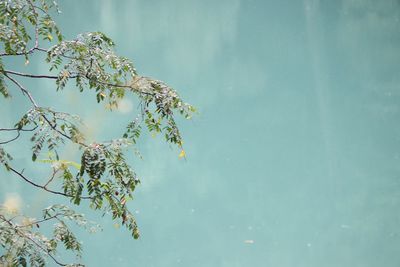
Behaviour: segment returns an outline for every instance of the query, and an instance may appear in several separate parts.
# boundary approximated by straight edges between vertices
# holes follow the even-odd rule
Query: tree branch
[[[29,236],[27,235],[23,232],[19,230],[17,225],[14,224],[14,223],[7,219],[1,214],[0,213],[0,218],[5,222],[21,237],[25,239],[27,239],[31,242],[37,247],[41,250],[48,256],[57,264],[60,266],[67,266],[67,264],[62,263],[58,261],[55,257],[48,252],[46,248],[45,248],[40,244]]]
[[[21,132],[28,131],[33,131],[39,127],[37,126],[33,127],[35,128],[30,129],[26,129],[10,128],[0,128],[0,131],[23,131]]]
[[[21,52],[17,52],[12,54],[4,52],[5,53],[0,53],[0,57],[5,56],[15,56],[32,54],[35,50],[40,50],[38,49],[39,43],[39,32],[37,24],[37,22],[36,20],[35,29],[35,43],[33,47],[27,51]],[[37,20],[38,14],[36,11],[35,7],[32,2],[31,0],[27,0],[27,1],[31,7],[33,13]]]
[[[4,75],[16,85],[18,86],[23,93],[24,95],[28,96],[29,99],[35,108],[39,108],[39,107],[36,102],[33,98],[29,91],[24,88],[18,81],[11,77],[7,74],[8,71],[3,70]],[[53,125],[44,114],[41,114],[41,115],[52,129],[64,137],[70,140],[75,143],[77,143],[85,147],[87,147],[89,146],[81,142],[75,142],[72,138],[72,137],[67,135],[56,128],[56,125]],[[30,77],[25,75],[28,75],[16,72],[8,72],[11,74],[15,74],[21,76]]]
[[[14,83],[18,87],[19,87],[23,94],[27,96],[35,108],[38,108],[38,106],[37,104],[28,90],[25,89],[18,81],[11,77],[6,73],[4,72],[5,77],[6,77]]]
[[[85,147],[89,147],[88,145],[82,142],[78,142],[74,140],[73,139],[72,137],[64,133],[56,128],[57,126],[58,125],[53,125],[47,117],[43,114],[40,115],[45,119],[45,120],[51,128],[59,134],[68,139],[74,143],[76,143]]]
[[[50,75],[37,75],[24,73],[8,70],[3,70],[4,73],[13,74],[19,76],[31,78],[39,78],[54,79],[58,79],[58,76]],[[75,76],[71,76],[68,78],[75,78],[79,76],[77,75]]]
[[[0,142],[0,145],[6,144],[11,142],[14,141],[20,137],[20,131],[17,131],[17,135],[13,138],[7,141]]]
[[[23,77],[31,78],[46,79],[55,79],[55,80],[59,79],[59,77],[55,75],[38,75],[26,73],[16,72],[18,71],[6,70],[2,70],[2,71],[5,75],[7,74],[11,74]],[[132,91],[136,91],[141,94],[153,96],[155,95],[152,93],[136,90],[133,86],[129,85],[121,85],[104,82],[96,80],[93,81],[96,82],[96,83],[111,87],[120,88],[124,88],[129,89]],[[88,80],[92,80],[90,78],[85,75],[79,74],[75,74],[69,77],[71,79],[81,77],[79,78],[84,78]]]
[[[46,52],[46,53],[48,52],[47,49],[38,47],[33,47],[27,51],[23,52],[16,52],[12,54],[4,52],[0,53],[0,57],[7,56],[17,56],[28,55],[33,53],[37,50],[38,51]]]
[[[0,142],[0,144],[6,144],[11,142],[14,141],[20,137],[20,132],[23,131],[34,131],[38,126],[33,127],[35,128],[30,129],[26,129],[10,128],[0,128],[0,132],[3,131],[17,131],[17,135],[13,138],[7,141]]]
[[[34,221],[28,224],[21,225],[15,226],[19,228],[28,227],[42,223],[53,219],[58,218],[58,216],[62,215],[64,214],[58,213],[54,215],[45,219]]]
[[[15,169],[9,165],[7,163],[7,168],[21,178],[26,182],[30,184],[35,187],[39,188],[43,190],[53,194],[60,195],[71,198],[76,197],[73,195],[67,194],[62,192],[56,191],[49,189],[42,185],[36,183],[29,179],[24,175],[20,172]],[[88,196],[81,196],[81,199],[92,199],[92,197]]]
[[[53,172],[51,177],[50,178],[43,187],[46,188],[47,188],[47,186],[54,180],[56,173],[57,175],[58,169],[54,169],[53,167]]]

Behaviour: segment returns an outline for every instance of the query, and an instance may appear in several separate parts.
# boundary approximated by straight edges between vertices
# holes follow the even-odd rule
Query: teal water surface
[[[286,0],[220,0],[216,1],[160,0],[93,0],[81,1],[59,1],[62,12],[56,19],[69,39],[81,32],[101,30],[115,40],[118,53],[133,59],[139,73],[165,81],[178,90],[183,98],[197,107],[200,113],[191,121],[180,121],[185,141],[187,160],[178,159],[179,151],[168,146],[160,138],[144,137],[139,147],[144,156],[143,160],[131,158],[142,182],[130,207],[135,213],[141,232],[141,238],[135,242],[123,228],[117,230],[112,221],[88,210],[84,210],[90,218],[102,224],[105,230],[93,235],[80,233],[84,246],[83,262],[89,266],[199,266],[344,267],[400,267],[400,1],[344,0],[331,1],[315,0],[292,1]],[[24,80],[40,103],[81,115],[89,127],[88,135],[103,141],[120,134],[127,121],[135,116],[136,103],[127,101],[123,111],[109,114],[97,105],[91,93],[82,95],[71,87],[61,93],[55,93],[52,82]],[[20,195],[22,205],[33,214],[53,201],[45,193],[33,190],[13,177],[2,175],[0,197],[4,199],[12,193]],[[11,126],[29,104],[15,92],[17,104],[8,104],[1,99],[1,126]],[[31,165],[29,156],[18,154],[22,147],[12,147],[17,162],[23,167],[45,171],[47,166]],[[46,71],[46,66],[32,61],[30,69],[37,73]],[[14,63],[16,69],[25,70],[23,65]]]

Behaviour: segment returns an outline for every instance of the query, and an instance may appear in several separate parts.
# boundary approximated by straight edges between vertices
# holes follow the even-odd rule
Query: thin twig
[[[17,135],[13,138],[7,141],[0,142],[0,144],[6,144],[11,142],[14,141],[20,137],[20,132],[23,131],[21,132],[28,131],[34,131],[38,126],[33,127],[35,128],[30,129],[26,129],[10,128],[0,128],[0,131],[17,131]]]
[[[10,128],[0,128],[0,131],[19,131],[26,132],[24,131],[28,132],[36,130],[38,127],[39,126],[34,126],[36,127],[30,129],[26,129]]]
[[[5,77],[6,77],[13,82],[13,83],[19,87],[23,94],[27,96],[35,108],[38,108],[38,106],[34,99],[33,98],[30,92],[23,87],[18,81],[11,77],[6,73],[4,73]]]
[[[56,173],[57,175],[58,169],[53,169],[53,173],[49,180],[48,180],[44,186],[44,188],[48,188],[46,187],[54,180]]]
[[[25,181],[33,186],[41,189],[53,194],[60,195],[67,197],[69,197],[71,198],[76,196],[68,194],[62,192],[56,191],[49,189],[42,185],[36,183],[29,179],[24,175],[20,172],[15,169],[9,165],[7,163],[7,168],[11,171],[17,175]],[[82,196],[79,198],[84,199],[92,199],[92,197],[88,196]]]
[[[40,75],[25,73],[9,70],[2,70],[2,71],[5,75],[10,74],[11,74],[23,77],[45,79],[59,79],[59,77],[55,75]],[[99,84],[111,87],[120,88],[124,88],[129,89],[133,91],[136,91],[141,94],[147,95],[154,96],[154,93],[151,93],[143,91],[138,90],[132,86],[130,85],[126,85],[114,84],[96,80],[93,81]],[[88,79],[86,80],[91,80],[90,78],[85,75],[80,74],[76,74],[68,77],[71,79],[74,78],[79,78],[77,77]],[[141,79],[146,77],[142,77],[139,79]]]
[[[47,54],[48,50],[47,49],[38,47],[33,47],[27,51],[23,52],[7,53],[6,52],[0,53],[0,57],[7,56],[17,56],[28,55],[33,53],[37,50],[38,51],[46,52]]]
[[[24,88],[18,81],[8,75],[6,71],[3,71],[5,76],[20,88],[20,89],[29,99],[35,108],[39,108],[39,107],[36,102],[33,98],[29,91]],[[75,143],[77,143],[85,147],[89,147],[87,145],[81,142],[78,142],[74,141],[72,137],[67,135],[56,128],[56,125],[53,125],[44,114],[41,114],[41,115],[45,120],[51,128],[61,135]],[[16,73],[9,73],[18,75],[21,73],[17,74]],[[19,75],[22,76],[26,76],[24,75]]]
[[[51,128],[59,134],[66,138],[70,140],[74,143],[76,143],[80,145],[85,147],[89,147],[88,145],[82,142],[77,141],[75,140],[70,136],[64,133],[55,127],[58,125],[53,125],[49,119],[43,114],[41,114],[42,118],[46,119],[45,120]]]
[[[28,224],[18,225],[15,227],[21,228],[25,227],[29,227],[35,225],[51,220],[57,218],[57,216],[64,215],[60,213],[58,213],[54,215],[45,219],[34,221]]]
[[[13,74],[19,76],[31,78],[38,78],[53,79],[57,79],[60,77],[53,75],[39,75],[23,73],[9,70],[3,70],[3,72],[9,74]],[[76,78],[80,76],[78,75],[73,75],[68,78]]]
[[[0,142],[1,145],[9,143],[13,141],[14,141],[20,137],[20,131],[17,131],[17,135],[13,138],[7,141]]]

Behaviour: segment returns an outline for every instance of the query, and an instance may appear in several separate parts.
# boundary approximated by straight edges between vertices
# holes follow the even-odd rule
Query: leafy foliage
[[[50,163],[52,173],[45,184],[36,183],[13,165],[12,157],[0,145],[0,162],[10,174],[20,178],[34,187],[69,199],[75,205],[79,205],[85,200],[93,210],[99,211],[124,225],[135,239],[139,238],[139,230],[135,219],[128,207],[128,201],[133,199],[133,192],[140,183],[136,173],[126,158],[126,151],[131,150],[137,151],[136,145],[145,128],[152,134],[162,134],[167,142],[174,144],[181,150],[179,157],[184,157],[183,141],[175,119],[177,114],[189,120],[196,109],[184,102],[175,90],[163,82],[138,75],[133,63],[128,59],[117,55],[114,50],[116,44],[102,32],[90,32],[79,34],[74,40],[66,40],[50,15],[59,10],[55,1],[45,0],[0,0],[0,47],[5,50],[0,52],[0,96],[10,98],[10,90],[19,89],[27,98],[32,106],[12,128],[0,128],[0,132],[15,132],[17,137],[0,143],[6,145],[17,140],[22,132],[30,132],[32,162]],[[57,260],[56,253],[62,243],[65,249],[80,255],[82,246],[68,226],[68,222],[74,222],[86,228],[88,224],[82,215],[76,213],[66,206],[54,205],[44,210],[43,219],[37,220],[20,215],[11,217],[4,209],[0,209],[0,243],[6,253],[0,257],[0,264],[15,266],[43,266],[50,257],[57,265],[65,265]],[[94,91],[97,102],[106,101],[109,109],[117,109],[120,99],[134,95],[139,99],[140,112],[127,125],[122,137],[107,141],[88,142],[80,129],[82,124],[78,116],[41,106],[37,103],[29,92],[17,79],[19,77],[43,78],[55,80],[55,90],[62,91],[67,85],[72,80],[80,92],[87,90]],[[32,53],[43,53],[51,75],[43,75],[29,74],[7,69],[1,58],[11,56],[24,56],[27,65]],[[73,144],[81,154],[79,159],[72,160],[60,159],[60,152],[66,144]],[[39,225],[55,220],[52,237],[48,238],[39,232]],[[43,41],[52,45],[45,49],[39,45]],[[54,186],[55,179],[61,182]]]
[[[33,51],[28,48],[28,42],[33,39],[31,35],[28,26],[34,27],[37,31],[34,33],[46,40],[51,41],[53,40],[53,33],[60,42],[63,37],[55,22],[52,19],[49,13],[54,8],[58,10],[55,1],[18,0],[8,1],[2,0],[0,3],[0,42],[4,45],[5,53],[2,54],[9,55],[22,54],[27,57]]]
[[[12,214],[4,207],[0,207],[0,244],[5,250],[5,254],[0,257],[0,264],[7,266],[27,266],[29,261],[30,266],[44,266],[46,263],[46,257],[52,257],[58,263],[56,256],[56,250],[59,244],[63,244],[66,249],[72,251],[79,259],[81,256],[82,246],[70,229],[67,222],[72,222],[82,227],[91,232],[100,230],[99,226],[91,222],[87,221],[84,215],[75,212],[66,206],[62,205],[53,205],[43,210],[43,218],[39,220],[23,216],[19,214]],[[40,224],[48,223],[52,221],[57,221],[53,226],[53,234],[49,239],[39,232]],[[74,266],[79,266],[79,264],[75,264]]]
[[[4,165],[8,171],[9,161],[13,160],[12,159],[12,156],[9,154],[0,146],[0,164]]]
[[[5,98],[9,98],[10,96],[10,94],[6,85],[5,82],[3,72],[2,74],[3,68],[2,70],[3,65],[0,57],[0,94]]]
[[[79,117],[67,113],[57,112],[49,108],[42,108],[36,107],[29,110],[14,126],[16,130],[23,130],[26,126],[32,127],[34,133],[30,139],[33,144],[32,149],[32,160],[35,161],[42,150],[46,146],[48,151],[54,151],[58,158],[57,149],[58,145],[64,143],[66,138],[75,143],[80,143],[84,140],[84,136],[79,130],[77,125],[80,121]]]

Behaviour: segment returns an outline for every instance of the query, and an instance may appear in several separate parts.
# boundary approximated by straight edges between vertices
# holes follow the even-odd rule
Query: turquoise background
[[[117,44],[117,53],[133,59],[139,73],[165,81],[178,90],[183,98],[198,108],[199,114],[190,121],[180,120],[188,160],[178,159],[179,151],[166,145],[161,138],[144,137],[139,146],[144,160],[131,157],[142,182],[130,207],[135,213],[141,232],[140,240],[132,240],[125,229],[116,229],[108,218],[83,208],[88,217],[103,225],[103,231],[93,235],[78,233],[84,242],[83,262],[89,266],[190,266],[357,267],[389,267],[400,266],[400,20],[400,2],[393,0],[292,1],[286,0],[220,0],[216,1],[160,0],[93,0],[81,1],[59,1],[62,12],[56,19],[67,38],[73,38],[80,32],[99,30],[109,35]],[[97,104],[92,93],[79,94],[72,86],[56,94],[53,82],[23,80],[41,104],[81,115],[88,125],[87,132],[93,139],[106,140],[120,134],[128,121],[136,115],[136,103],[127,102],[128,113],[121,112],[107,113]],[[32,214],[57,200],[18,181],[15,177],[2,173],[0,196],[3,200],[11,193],[20,194],[24,208]],[[15,91],[13,103],[0,100],[1,126],[11,126],[30,105]],[[16,162],[30,174],[46,173],[48,166],[30,163],[29,143],[9,147],[16,157]],[[12,69],[37,73],[46,71],[47,66],[32,59],[28,68],[19,62],[10,62]],[[66,151],[66,157],[76,159],[79,155]]]

